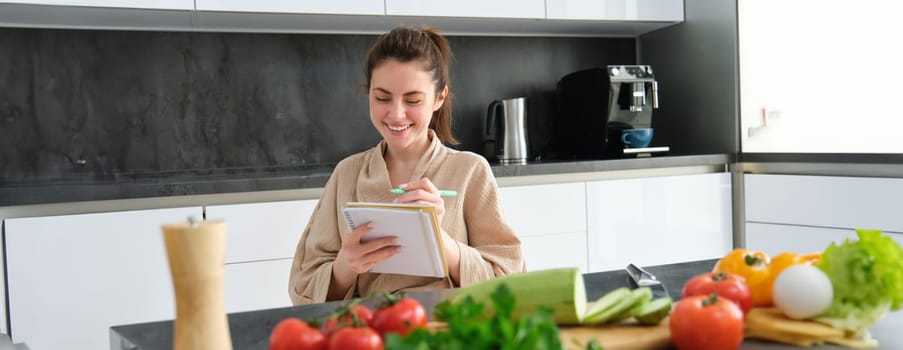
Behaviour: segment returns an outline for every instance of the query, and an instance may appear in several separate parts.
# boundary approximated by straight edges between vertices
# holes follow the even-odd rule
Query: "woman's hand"
[[[402,247],[397,245],[397,238],[393,236],[384,237],[365,242],[361,241],[362,236],[373,229],[368,222],[351,231],[343,241],[333,265],[333,282],[330,287],[330,296],[338,295],[340,299],[352,284],[358,275],[367,272],[377,264],[398,253]]]
[[[372,226],[368,223],[355,229],[343,240],[342,245],[337,255],[336,260],[349,267],[350,270],[356,274],[361,274],[369,271],[372,267],[381,262],[396,254],[400,251],[400,246],[396,245],[397,241],[396,237],[392,236],[379,238],[368,242],[362,242],[361,239],[363,235],[372,230]]]
[[[428,204],[435,207],[437,216],[440,224],[445,213],[445,204],[436,187],[428,178],[425,177],[418,180],[404,184],[399,185],[399,188],[404,189],[406,192],[395,199],[396,203],[415,203]]]
[[[396,198],[396,203],[418,203],[429,204],[435,207],[437,216],[441,227],[442,219],[445,213],[445,203],[434,184],[427,178],[422,178],[419,180],[398,186],[406,191],[408,191]],[[449,268],[451,277],[455,285],[459,285],[460,277],[460,249],[456,240],[443,229],[442,232],[444,236],[443,242],[445,254]]]

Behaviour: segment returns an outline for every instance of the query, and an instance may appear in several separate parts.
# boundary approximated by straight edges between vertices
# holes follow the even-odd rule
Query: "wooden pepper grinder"
[[[176,318],[174,324],[174,350],[205,349],[220,349],[231,350],[232,346],[227,317],[224,308],[224,261],[227,224],[221,220],[197,222],[190,217],[188,222],[164,225],[162,229],[175,293],[176,309]]]

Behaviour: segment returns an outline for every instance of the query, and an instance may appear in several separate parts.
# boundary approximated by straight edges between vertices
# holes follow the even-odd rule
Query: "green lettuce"
[[[903,304],[903,249],[890,237],[882,235],[881,230],[856,229],[858,241],[845,240],[843,244],[837,245],[833,243],[823,252],[821,260],[816,266],[826,273],[833,285],[834,292],[832,304],[826,311],[815,320],[858,334],[877,322],[892,310],[899,310]]]

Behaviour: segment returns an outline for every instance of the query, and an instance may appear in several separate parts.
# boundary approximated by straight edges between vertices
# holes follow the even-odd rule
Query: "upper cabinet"
[[[546,15],[548,19],[585,20],[633,21],[650,21],[679,22],[684,20],[684,5],[683,0],[547,0],[546,5]]]
[[[899,82],[903,77],[903,52],[896,43],[903,30],[900,20],[903,9],[903,1],[825,1],[737,0],[741,147],[742,153],[820,153],[903,154],[903,146],[899,134],[903,126],[903,119],[895,102],[900,94]]]
[[[474,0],[442,1],[430,0],[426,1],[420,0],[385,0],[386,15],[415,16],[449,17],[498,18],[517,18],[546,19],[546,14],[545,0],[502,0],[488,1]]]
[[[197,11],[248,12],[298,14],[335,14],[358,15],[385,15],[385,0],[343,0],[321,1],[299,1],[265,0],[252,1],[240,0],[196,0],[194,3]]]
[[[62,28],[234,32],[379,34],[401,24],[434,26],[449,35],[579,36],[602,36],[633,37],[682,22],[684,18],[684,0],[500,0],[492,1],[462,0],[453,2],[429,0],[340,0],[333,1],[227,0],[148,0],[138,1],[116,0],[40,1],[0,1],[0,27]]]
[[[64,6],[79,7],[95,7],[118,8],[149,9],[174,10],[194,10],[194,0],[19,0],[15,1],[0,1],[0,4],[23,4]]]
[[[50,28],[136,30],[192,30],[192,13],[194,6],[194,0],[28,0],[6,1],[0,0],[0,27]]]

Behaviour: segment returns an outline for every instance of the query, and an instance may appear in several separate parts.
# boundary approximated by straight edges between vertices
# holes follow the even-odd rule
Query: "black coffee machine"
[[[627,129],[651,127],[651,110],[658,107],[657,84],[652,76],[651,66],[621,65],[582,70],[563,76],[556,86],[556,112],[550,145],[544,153],[544,159],[601,159],[631,157],[637,156],[635,152],[625,152],[624,145],[621,141],[621,132]],[[651,96],[652,103],[647,107],[646,100],[647,94]]]

